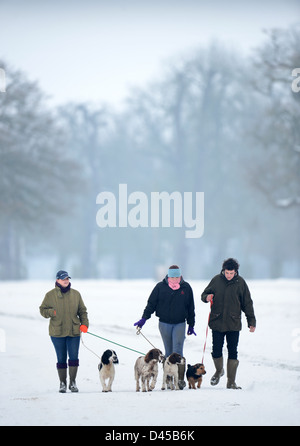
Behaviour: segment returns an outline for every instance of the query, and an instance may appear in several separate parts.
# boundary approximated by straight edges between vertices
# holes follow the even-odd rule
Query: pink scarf
[[[171,281],[169,277],[168,279],[168,284],[170,288],[174,290],[178,290],[180,287],[180,283],[181,277],[177,277],[179,278],[173,278]]]

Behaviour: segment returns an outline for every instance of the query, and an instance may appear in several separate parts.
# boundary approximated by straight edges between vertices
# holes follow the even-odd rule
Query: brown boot
[[[235,382],[236,375],[238,364],[239,366],[239,361],[237,360],[232,359],[228,359],[227,364],[227,388],[230,389],[241,389]]]
[[[72,392],[77,392],[79,391],[76,384],[76,378],[78,369],[79,361],[77,360],[69,360],[69,373],[70,381],[69,388],[71,391]]]
[[[185,358],[183,358],[184,360],[184,364],[178,364],[178,385],[180,390],[184,390],[183,389],[186,385],[186,383],[184,379],[185,372],[185,368],[186,364]]]
[[[59,391],[61,393],[66,393],[67,387],[67,369],[66,367],[64,368],[57,368],[59,378],[60,382],[60,386]]]
[[[219,382],[220,378],[224,375],[223,360],[223,356],[222,356],[218,358],[213,358],[214,363],[216,370],[215,374],[212,377],[210,383],[213,386],[217,385]]]

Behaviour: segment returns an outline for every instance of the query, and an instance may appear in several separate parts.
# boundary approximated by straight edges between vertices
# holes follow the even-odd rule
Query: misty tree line
[[[224,258],[231,256],[238,258],[244,275],[249,278],[274,277],[298,277],[300,272],[299,248],[300,196],[299,170],[300,164],[300,94],[291,90],[291,71],[299,65],[300,27],[296,25],[289,30],[272,30],[266,33],[266,42],[247,59],[217,43],[201,49],[185,59],[179,58],[171,63],[159,79],[139,89],[132,89],[128,94],[126,105],[121,112],[102,104],[72,103],[53,109],[48,109],[46,98],[37,83],[30,81],[24,73],[10,68],[4,60],[0,62],[7,75],[6,93],[0,93],[0,279],[26,279],[28,262],[36,255],[56,256],[58,268],[68,267],[76,277],[88,278],[109,277],[125,278],[158,276],[171,263],[179,263],[188,278],[205,279],[218,272]],[[184,234],[185,228],[99,228],[96,224],[96,195],[103,190],[117,194],[120,183],[128,184],[128,192],[141,191],[149,194],[153,191],[203,191],[205,196],[205,235],[198,239],[187,239]],[[44,276],[54,276],[52,271]]]

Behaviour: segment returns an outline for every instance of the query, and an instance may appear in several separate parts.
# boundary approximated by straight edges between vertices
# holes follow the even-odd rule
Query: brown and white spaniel
[[[158,371],[158,363],[163,361],[164,357],[162,353],[159,349],[154,348],[149,351],[146,355],[138,358],[135,363],[134,370],[136,382],[136,391],[139,392],[140,388],[139,380],[141,379],[142,392],[152,391],[155,387],[157,381]]]
[[[173,390],[179,390],[178,381],[178,364],[185,364],[185,359],[179,354],[177,353],[173,353],[167,357],[164,364],[164,370],[163,377],[162,390],[165,390],[166,386],[166,385]]]

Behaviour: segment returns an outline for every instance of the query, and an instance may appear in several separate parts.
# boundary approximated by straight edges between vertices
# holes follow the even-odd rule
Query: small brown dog
[[[189,389],[196,389],[196,383],[198,383],[197,387],[200,388],[202,381],[202,376],[206,374],[205,368],[203,364],[202,363],[198,363],[194,365],[192,365],[188,364],[187,369],[186,375],[189,385]]]

